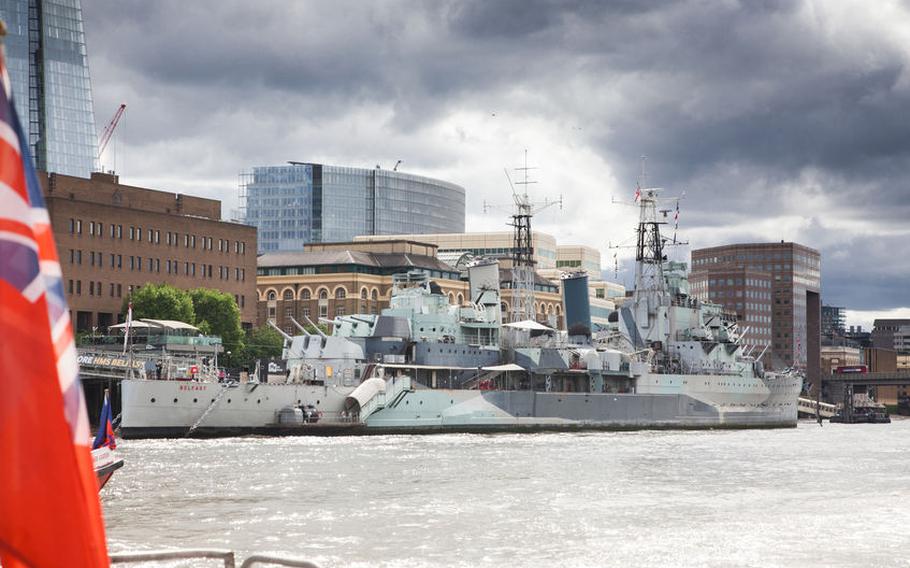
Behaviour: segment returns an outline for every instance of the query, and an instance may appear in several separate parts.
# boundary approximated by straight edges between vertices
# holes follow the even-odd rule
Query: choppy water
[[[239,438],[207,441],[193,440],[123,441],[119,449],[127,464],[115,475],[102,497],[112,551],[188,547],[233,548],[241,554],[271,552],[306,558],[327,566],[823,566],[910,566],[910,419],[887,425],[816,425],[808,422],[790,430],[504,435],[461,435],[334,438]]]

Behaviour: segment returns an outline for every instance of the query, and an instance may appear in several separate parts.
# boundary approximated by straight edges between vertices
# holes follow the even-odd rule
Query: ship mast
[[[509,173],[504,170],[512,190],[514,206],[510,224],[513,228],[512,273],[512,301],[509,321],[515,322],[535,319],[534,305],[534,284],[535,274],[531,222],[533,215],[557,203],[562,208],[562,196],[557,200],[546,199],[541,202],[533,202],[528,194],[528,186],[537,182],[529,179],[529,173],[533,168],[528,166],[527,150],[524,151],[524,167],[515,169],[523,174],[523,180],[513,183]],[[521,194],[514,186],[521,185]]]

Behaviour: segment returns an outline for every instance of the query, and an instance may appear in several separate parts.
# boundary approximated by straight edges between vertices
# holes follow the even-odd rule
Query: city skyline
[[[125,101],[130,105],[116,142],[118,171],[127,182],[225,199],[227,209],[236,205],[237,173],[253,165],[299,160],[390,168],[401,158],[400,170],[450,181],[467,188],[467,230],[504,229],[504,213],[483,213],[483,201],[509,204],[510,192],[502,168],[520,166],[527,147],[537,183],[530,193],[539,198],[565,195],[564,211],[547,211],[534,226],[567,241],[596,246],[610,265],[613,253],[606,245],[630,240],[635,211],[610,203],[614,198],[631,201],[642,155],[648,155],[648,182],[684,194],[679,232],[696,248],[739,242],[794,241],[822,251],[822,302],[848,307],[848,323],[865,325],[909,303],[900,283],[910,277],[910,267],[893,255],[907,235],[904,173],[908,167],[907,126],[897,119],[910,96],[905,36],[909,10],[903,5],[786,3],[758,8],[689,4],[433,4],[387,2],[376,4],[141,4],[92,1],[83,6],[99,123]]]

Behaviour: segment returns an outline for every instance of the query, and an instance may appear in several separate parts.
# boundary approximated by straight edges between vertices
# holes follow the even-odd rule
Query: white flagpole
[[[132,304],[131,300],[128,304],[128,311],[126,319],[126,324],[124,338],[123,350],[123,354],[126,354],[127,346],[130,330],[132,318]]]

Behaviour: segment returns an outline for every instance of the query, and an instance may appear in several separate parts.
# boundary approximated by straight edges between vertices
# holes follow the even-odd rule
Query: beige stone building
[[[377,313],[389,305],[393,275],[413,270],[424,270],[437,283],[453,304],[461,305],[468,301],[468,284],[459,270],[439,260],[437,245],[393,238],[361,240],[350,243],[307,244],[302,252],[271,253],[263,255],[258,260],[257,283],[258,300],[257,321],[261,326],[271,319],[286,332],[294,332],[292,318],[303,324],[308,317],[315,322],[319,318],[331,319],[335,316],[362,313]],[[535,308],[538,320],[561,325],[563,310],[558,286],[539,277],[535,287]],[[502,269],[502,306],[506,314],[511,303],[510,272]]]

